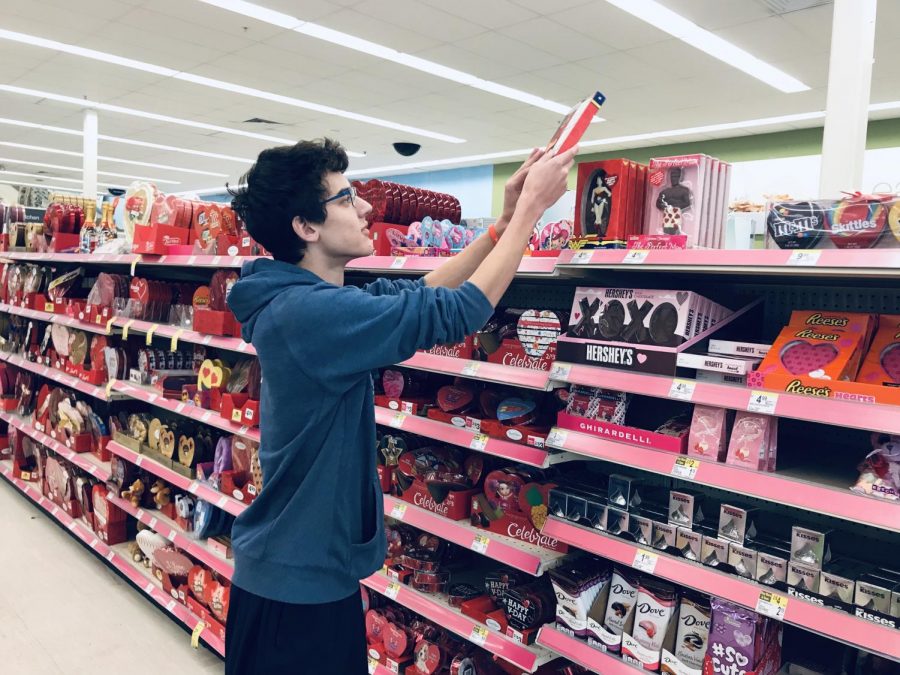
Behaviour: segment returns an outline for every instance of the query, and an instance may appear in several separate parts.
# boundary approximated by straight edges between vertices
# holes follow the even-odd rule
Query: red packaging
[[[189,235],[189,230],[178,227],[163,225],[136,226],[132,248],[132,252],[140,254],[163,255],[167,254],[169,246],[184,245],[188,243]]]
[[[634,209],[635,163],[626,159],[614,159],[595,162],[587,162],[578,165],[576,194],[577,200],[575,215],[575,237],[596,236],[602,241],[611,240],[625,240],[630,229],[633,225]]]
[[[407,225],[400,225],[381,222],[375,222],[369,226],[370,236],[373,242],[374,250],[374,255],[385,256],[389,256],[393,247],[402,247],[407,245],[406,237],[408,229]]]

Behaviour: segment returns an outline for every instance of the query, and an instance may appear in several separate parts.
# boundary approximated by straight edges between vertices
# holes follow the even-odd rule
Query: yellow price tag
[[[112,317],[107,321],[106,328],[106,333],[107,335],[111,334],[113,326],[116,320],[116,317]],[[97,321],[100,324],[102,320],[98,314]]]
[[[107,384],[106,387],[106,397],[109,398],[112,390],[116,381],[115,379],[110,379]]]
[[[206,627],[206,623],[202,621],[199,621],[194,628],[191,637],[191,646],[195,649],[199,649],[199,640],[201,635],[203,631]]]
[[[231,421],[236,423],[241,421],[242,415],[240,408],[236,408],[232,410]]]
[[[152,346],[152,342],[155,331],[159,328],[159,324],[154,324],[147,330],[145,342],[146,346]]]
[[[177,351],[178,345],[178,341],[181,335],[184,331],[184,329],[179,328],[173,335],[171,339],[170,346],[170,351]]]
[[[124,325],[122,331],[122,336],[123,340],[127,340],[130,328],[133,324],[135,320],[130,318]]]
[[[676,458],[676,459],[670,475],[682,478],[693,480],[696,476],[698,470],[700,466],[699,460],[682,456]]]
[[[136,267],[141,260],[141,256],[139,254],[132,262],[130,272],[131,276],[134,276],[136,271]]]
[[[45,305],[44,311],[49,313],[53,313],[55,308],[55,307],[54,303],[50,302],[46,302]]]

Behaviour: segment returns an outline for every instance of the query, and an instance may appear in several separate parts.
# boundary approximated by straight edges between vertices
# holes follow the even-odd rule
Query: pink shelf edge
[[[143,387],[121,380],[116,380],[113,385],[113,389],[132,398],[146,402],[171,412],[243,437],[256,442],[260,441],[260,429],[237,425],[223,418],[216,411],[208,410],[186,403],[165,398],[160,394]]]
[[[414,256],[377,256],[373,255],[355,259],[349,262],[346,267],[347,269],[364,271],[392,271],[400,273],[405,271],[414,272],[428,272],[434,270],[450,258]],[[553,257],[535,257],[527,256],[522,258],[518,268],[518,274],[545,274],[550,275],[554,273],[557,259]]]
[[[900,660],[900,640],[896,630],[869,622],[838,610],[818,606],[791,596],[785,614],[785,622],[807,629],[896,660]],[[708,593],[755,610],[760,592],[773,590],[768,587],[652,550],[658,557],[652,575]],[[576,547],[627,566],[632,566],[636,552],[649,549],[551,517],[542,532]]]
[[[114,326],[123,327],[129,323],[129,330],[144,334],[148,333],[153,328],[153,336],[170,338],[177,334],[180,340],[194,344],[199,344],[210,347],[243,353],[250,355],[256,355],[255,349],[248,343],[239,338],[216,336],[202,333],[172,325],[141,320],[134,320],[119,316],[115,321]]]
[[[900,265],[900,249],[849,250],[826,249],[807,251],[819,255],[816,264],[808,267],[788,264],[795,251],[778,249],[758,250],[699,249],[669,250],[653,249],[647,251],[647,257],[636,266],[672,265],[691,266],[778,267],[795,269],[802,268],[864,268],[880,267],[897,269]],[[618,249],[614,250],[592,250],[589,265],[623,265],[625,257],[631,251]],[[558,263],[564,265],[572,264],[572,259],[578,251],[562,251]]]
[[[395,505],[402,505],[406,507],[404,514],[400,521],[436,535],[446,540],[466,548],[470,548],[476,536],[482,534],[489,539],[488,550],[483,554],[488,558],[506,564],[536,577],[540,572],[542,561],[540,556],[525,551],[517,547],[514,542],[507,543],[486,531],[479,531],[468,525],[467,521],[453,521],[388,495],[384,495],[384,507],[385,515],[390,516]]]
[[[470,445],[477,433],[426,418],[393,411],[375,405],[376,424],[392,427],[470,449]],[[497,439],[489,438],[483,450],[475,450],[488,454],[538,467],[547,467],[548,451]],[[400,427],[391,423],[398,414],[405,416]]]
[[[550,624],[546,624],[541,628],[537,639],[537,643],[586,668],[592,672],[604,675],[634,675],[639,672],[645,672],[626,663],[619,658],[602,652],[589,646],[586,642],[569,636],[559,631]]]
[[[133,506],[130,502],[124,499],[110,495],[107,500],[143,523],[161,535],[165,537],[175,545],[199,560],[231,581],[234,569],[233,564],[210,551],[200,541],[193,539],[185,532],[172,524],[160,513]]]
[[[845,490],[824,486],[774,473],[757,472],[716,462],[699,459],[699,467],[693,480],[677,476],[677,478],[789,505],[893,531],[900,532],[900,503],[868,497]],[[567,436],[559,448],[587,457],[609,461],[634,468],[671,476],[676,459],[683,455],[620,443],[565,429],[560,428]]]
[[[818,398],[770,391],[778,396],[774,415],[834,425],[900,434],[900,407],[881,404],[869,404]],[[572,383],[596,386],[660,398],[668,398],[674,377],[637,374],[617,370],[577,364],[563,364],[570,366],[570,371],[562,380]],[[739,410],[747,410],[753,390],[742,387],[696,381],[692,402]]]
[[[109,401],[104,388],[99,385],[93,385],[57,369],[30,361],[18,355],[6,353],[0,353],[0,360],[50,379],[62,385],[76,390],[103,401]]]
[[[49,448],[74,465],[100,480],[105,481],[110,478],[110,468],[98,459],[93,461],[94,456],[90,453],[77,453],[51,437],[38,430],[17,416],[7,412],[0,412],[0,418],[39,443]]]
[[[27,496],[51,516],[66,526],[70,531],[110,564],[115,567],[155,602],[173,614],[190,629],[194,629],[200,621],[188,608],[166,595],[162,588],[151,582],[127,560],[97,538],[94,532],[89,530],[77,520],[72,518],[40,493],[36,488],[12,476],[8,468],[0,465],[0,474],[21,492]],[[213,649],[224,657],[224,642],[209,630],[204,630],[200,637]]]
[[[435,622],[465,639],[470,640],[472,629],[483,624],[458,612],[453,611],[433,602],[426,596],[415,591],[407,586],[400,584],[400,590],[396,597],[395,602],[408,608]],[[490,629],[482,648],[531,673],[537,666],[537,655],[527,647]],[[384,595],[390,580],[381,573],[376,573],[360,582],[373,590]]]
[[[47,322],[60,324],[89,332],[107,335],[106,323],[100,324],[96,324],[80,321],[73,317],[65,315],[29,309],[3,303],[0,303],[0,312],[5,312]]]
[[[141,468],[145,468],[152,473],[182,490],[186,491],[235,516],[244,511],[248,507],[239,501],[214,489],[210,486],[200,481],[190,479],[176,472],[161,465],[154,460],[131,450],[111,440],[107,447],[112,453]]]
[[[421,369],[430,371],[470,377],[483,381],[489,381],[542,390],[546,390],[549,383],[549,372],[485,362],[431,354],[424,352],[417,352],[413,357],[397,365]],[[467,369],[474,369],[474,372],[466,373]]]

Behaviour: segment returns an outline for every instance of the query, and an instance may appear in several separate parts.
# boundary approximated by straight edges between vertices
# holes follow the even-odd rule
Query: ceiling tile
[[[602,42],[582,35],[573,36],[569,31],[561,30],[559,24],[546,17],[538,17],[508,27],[502,30],[503,35],[513,38],[527,44],[533,45],[541,51],[567,61],[579,60],[601,55],[616,50]]]
[[[444,0],[423,0],[425,4],[435,7],[445,12],[493,30],[500,29],[537,16],[536,12],[507,0],[491,0],[487,3],[483,0],[455,0],[451,3]]]
[[[472,20],[467,20],[415,0],[391,0],[390,4],[378,0],[365,0],[353,6],[354,11],[411,31],[433,40],[432,33],[439,35],[441,41],[452,43],[484,32],[485,27]],[[390,44],[396,48],[404,43],[394,41]],[[431,26],[433,30],[422,29]],[[376,43],[382,41],[375,38]]]
[[[578,32],[613,48],[623,50],[647,45],[670,38],[668,34],[603,1],[596,1],[552,14],[550,18],[561,25]]]
[[[520,67],[524,72],[561,63],[562,59],[542,51],[531,45],[498,33],[484,33],[473,37],[459,41],[458,45],[462,48],[477,54],[486,59],[493,59],[508,65]]]

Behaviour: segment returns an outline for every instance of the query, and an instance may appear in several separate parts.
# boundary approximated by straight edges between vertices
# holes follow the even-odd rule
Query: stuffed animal
[[[135,508],[140,505],[141,499],[145,489],[143,482],[139,479],[137,479],[132,484],[128,490],[122,492],[122,498],[129,500]]]
[[[161,509],[168,505],[171,501],[171,489],[161,480],[156,480],[150,490],[155,504],[158,509]]]
[[[855,492],[885,499],[892,500],[900,500],[900,436],[892,436],[874,433],[871,438],[873,450],[867,456],[859,467],[860,476],[856,483],[851,489]]]

